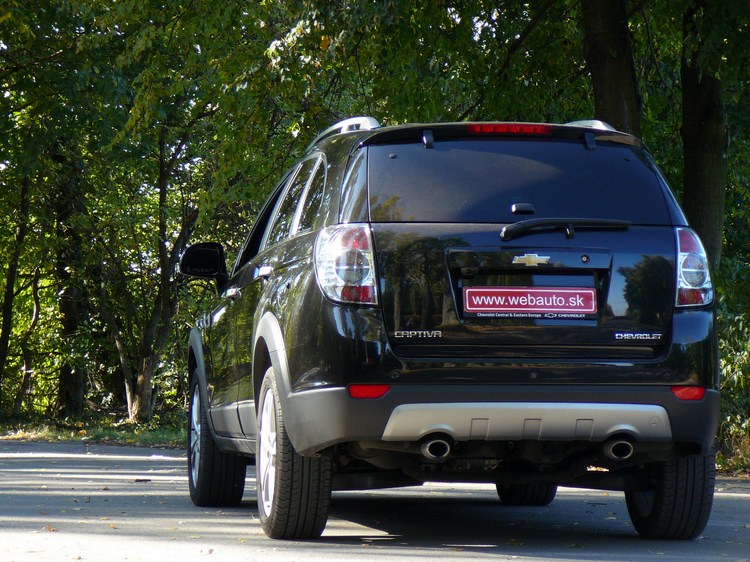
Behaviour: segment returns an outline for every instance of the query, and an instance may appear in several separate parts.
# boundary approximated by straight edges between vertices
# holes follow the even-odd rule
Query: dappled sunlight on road
[[[334,492],[329,523],[318,542],[270,541],[262,532],[257,515],[253,466],[249,467],[244,500],[237,508],[198,508],[189,499],[184,451],[59,444],[0,442],[0,559],[4,562],[90,560],[103,561],[176,559],[193,560],[209,555],[212,562],[228,560],[394,560],[557,560],[671,560],[744,559],[750,550],[750,480],[726,479],[719,482],[714,513],[702,538],[691,542],[646,541],[638,538],[630,525],[622,493],[562,488],[552,505],[541,508],[500,507],[492,485],[428,484],[424,486],[389,490]]]

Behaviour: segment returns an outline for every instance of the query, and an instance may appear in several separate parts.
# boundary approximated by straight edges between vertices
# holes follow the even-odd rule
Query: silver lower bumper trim
[[[668,441],[673,437],[668,414],[663,407],[656,405],[593,403],[530,403],[449,403],[407,404],[396,407],[389,418],[382,437],[383,441],[415,441],[435,432],[447,434],[457,441],[474,440],[514,440],[603,441],[615,435],[628,435],[639,441]]]

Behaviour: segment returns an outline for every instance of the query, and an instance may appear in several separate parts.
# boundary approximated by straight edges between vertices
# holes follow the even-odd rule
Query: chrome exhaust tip
[[[613,439],[608,441],[604,445],[604,454],[609,458],[613,460],[625,460],[630,458],[634,452],[634,446],[630,441],[623,439]]]
[[[450,442],[442,438],[434,438],[425,441],[421,446],[421,454],[427,459],[433,461],[440,461],[445,459],[450,455],[452,448]]]

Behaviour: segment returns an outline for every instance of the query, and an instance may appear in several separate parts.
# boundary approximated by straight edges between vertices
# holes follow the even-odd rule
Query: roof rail
[[[339,122],[326,129],[318,135],[315,138],[307,147],[308,150],[319,141],[331,135],[360,130],[371,130],[380,127],[380,123],[372,117],[366,116],[359,116],[346,119]]]
[[[564,125],[596,129],[616,132],[617,130],[613,127],[607,123],[600,120],[579,120],[575,121],[569,122]]]

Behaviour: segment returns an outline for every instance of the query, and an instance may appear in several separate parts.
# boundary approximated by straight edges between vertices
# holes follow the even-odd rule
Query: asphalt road
[[[623,494],[561,488],[556,500],[545,508],[519,508],[499,506],[492,485],[433,485],[395,490],[334,493],[330,520],[321,540],[310,542],[280,542],[265,538],[257,519],[253,470],[251,466],[243,505],[232,509],[195,508],[188,498],[184,451],[62,443],[53,444],[0,441],[0,562],[51,562],[75,560],[172,562],[242,560],[276,561],[337,560],[348,561],[565,560],[627,561],[656,560],[750,560],[750,479],[720,478],[711,520],[702,538],[687,542],[651,541],[637,538],[629,522]]]

